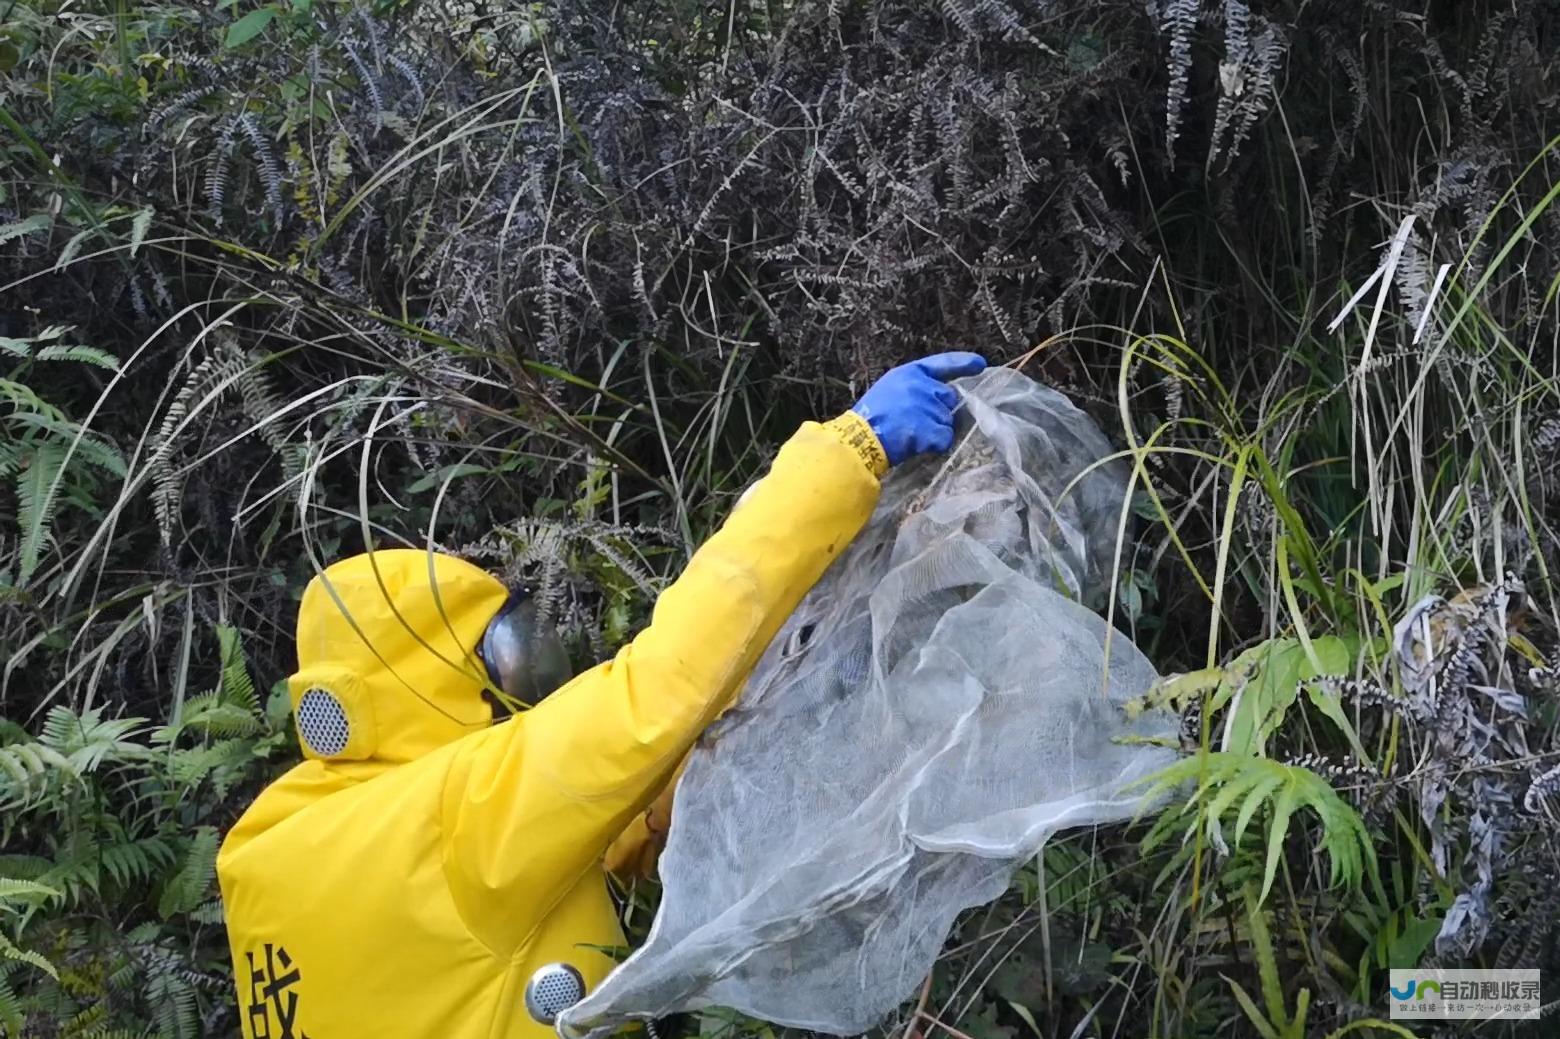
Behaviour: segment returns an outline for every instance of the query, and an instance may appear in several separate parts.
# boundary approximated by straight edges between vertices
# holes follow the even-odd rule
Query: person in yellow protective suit
[[[615,656],[547,694],[545,652],[521,641],[526,605],[494,577],[459,559],[413,549],[375,551],[334,563],[313,579],[302,597],[297,628],[298,671],[287,682],[306,760],[264,790],[226,836],[217,859],[244,1035],[248,1039],[357,1039],[362,1036],[515,1039],[548,1035],[555,1017],[606,976],[625,941],[603,873],[604,859],[624,868],[642,862],[665,823],[665,788],[704,728],[727,707],[784,619],[867,521],[885,469],[911,455],[948,450],[957,395],[945,380],[979,371],[985,362],[974,354],[941,354],[897,368],[875,383],[852,410],[827,423],[807,423],[784,445],[770,469],[655,603],[651,624]],[[493,689],[535,704],[494,724]]]

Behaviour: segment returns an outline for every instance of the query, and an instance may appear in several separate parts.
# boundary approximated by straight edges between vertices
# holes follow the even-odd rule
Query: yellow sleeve
[[[633,818],[626,829],[615,838],[609,846],[604,857],[604,868],[625,882],[638,877],[654,877],[659,856],[664,848],[669,831],[675,788],[687,761],[686,756],[645,811]]]
[[[849,413],[827,424],[807,423],[784,445],[767,475],[692,558],[680,578],[658,598],[650,625],[612,659],[585,673],[529,711],[461,742],[446,779],[441,822],[446,874],[463,916],[495,951],[514,947],[527,936],[664,787],[703,729],[728,706],[781,624],[864,524],[876,503],[886,459],[864,421]]]

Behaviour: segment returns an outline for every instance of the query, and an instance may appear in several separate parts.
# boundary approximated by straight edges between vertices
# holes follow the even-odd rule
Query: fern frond
[[[261,175],[267,202],[279,221],[282,214],[282,178],[281,169],[274,152],[263,134],[253,114],[247,112],[238,117],[238,125],[254,150]]]
[[[40,855],[0,854],[0,875],[13,879],[38,880],[44,876],[52,866],[51,860]]]
[[[104,978],[104,987],[109,991],[121,993],[130,992],[142,978],[136,959],[130,956],[122,956]],[[134,941],[134,931],[129,939]]]
[[[159,746],[172,746],[185,731],[195,731],[202,735],[229,738],[255,735],[264,729],[263,710],[243,656],[239,632],[230,626],[217,625],[217,633],[220,647],[221,673],[217,689],[187,699],[176,721],[153,731],[150,742]],[[196,751],[179,751],[174,761],[186,761],[186,767],[174,770],[183,776],[182,781],[198,782],[205,772],[229,758],[226,749],[216,756],[206,755],[207,764],[195,768],[193,779],[187,764],[189,755],[214,749],[197,747]]]
[[[258,711],[260,706],[242,649],[240,632],[231,626],[219,625],[217,629],[221,659],[221,685],[222,699],[226,703]]]
[[[56,441],[35,444],[26,467],[16,478],[15,489],[21,538],[17,584],[25,585],[38,566],[44,545],[51,539],[53,517],[58,504],[56,478],[63,468],[67,448]]]
[[[1162,0],[1159,15],[1160,28],[1169,35],[1169,86],[1167,94],[1167,161],[1173,167],[1175,159],[1175,143],[1178,136],[1181,114],[1186,102],[1188,78],[1192,61],[1191,44],[1199,7],[1199,0]]]
[[[343,49],[358,71],[361,84],[370,101],[376,114],[384,111],[385,107],[378,81],[372,72],[363,61],[356,48],[349,43],[343,42]]]
[[[0,931],[0,959],[9,960],[14,963],[24,963],[37,968],[52,978],[59,978],[59,972],[44,954],[34,949],[24,949],[6,936],[4,931]]]
[[[69,421],[63,412],[38,396],[31,388],[21,383],[5,379],[0,379],[0,397],[13,403],[21,413],[45,416],[63,422]],[[13,340],[13,342],[31,343],[31,340]]]
[[[253,745],[248,739],[222,739],[209,745],[173,751],[169,759],[169,773],[175,782],[193,787],[209,778],[219,796],[224,796],[253,759]]]
[[[237,127],[237,120],[230,118],[225,120],[217,141],[214,155],[208,170],[205,187],[208,201],[207,216],[219,227],[222,222],[231,158]]]
[[[35,410],[21,404],[6,420],[19,432],[25,429],[35,430],[40,436],[27,438],[26,445],[48,442],[59,446],[67,457],[67,464],[75,458],[123,479],[126,471],[123,458],[115,444],[84,431],[80,425],[67,419],[50,405]],[[27,445],[18,453],[25,458]]]
[[[640,592],[653,598],[659,591],[659,583],[649,571],[631,560],[610,539],[619,536],[616,530],[605,535],[594,532],[587,531],[584,536],[595,550],[631,581]]]
[[[385,63],[385,49],[379,22],[367,7],[359,7],[356,13],[366,35],[372,51],[372,59],[376,69],[381,69]],[[354,41],[358,38],[355,32],[349,35]]]
[[[186,847],[181,868],[166,883],[159,902],[159,914],[166,920],[178,914],[191,911],[204,901],[215,877],[215,865],[218,848],[218,832],[213,826],[201,826]]]
[[[102,867],[120,888],[129,888],[150,883],[178,861],[178,854],[166,839],[159,837],[149,837],[104,847],[101,853]]]
[[[125,938],[131,945],[139,947],[144,946],[154,946],[162,934],[162,929],[157,922],[149,921],[135,926]]]
[[[313,188],[316,182],[317,171],[311,161],[311,154],[305,151],[297,135],[290,129],[286,131],[288,142],[284,155],[293,186],[293,209],[311,220],[316,219]]]
[[[71,237],[55,259],[53,270],[57,272],[63,270],[71,265],[80,254],[89,238],[98,232],[96,228],[88,228],[79,232]]]
[[[254,735],[264,728],[255,709],[221,701],[224,693],[216,692],[193,697],[186,702],[178,728],[160,729],[153,742],[170,743],[180,732],[191,730],[207,735],[222,737],[234,737]]]
[[[129,254],[134,258],[145,239],[155,214],[155,208],[148,206],[138,211],[132,220]],[[115,362],[117,368],[117,358]]]
[[[50,782],[60,777],[70,780],[79,779],[79,774],[71,762],[53,748],[40,743],[22,743],[0,747],[0,806],[13,808],[31,803],[46,791]]]
[[[331,137],[326,150],[326,169],[328,176],[324,198],[324,205],[333,206],[339,199],[342,188],[352,173],[352,166],[349,153],[350,140],[345,132],[338,131]]]
[[[174,521],[183,487],[182,476],[172,459],[184,423],[192,410],[204,406],[238,379],[243,363],[232,351],[219,348],[199,362],[189,374],[168,408],[153,440],[148,463],[153,475],[151,497],[163,544],[170,545]]]
[[[213,898],[188,913],[188,917],[196,922],[213,926],[220,926],[225,924],[225,914],[223,904],[220,898]]]
[[[63,755],[77,774],[87,774],[95,771],[105,763],[120,763],[144,757],[147,750],[129,738],[140,731],[147,719],[136,717],[103,720],[100,708],[92,708],[78,714],[65,705],[57,705],[49,711],[41,735],[40,742]]]
[[[79,362],[93,365],[111,371],[119,371],[119,358],[104,350],[80,344],[68,345],[58,344],[40,348],[35,355],[36,359],[42,361]]]
[[[973,14],[958,0],[942,0],[940,5],[947,16],[960,30],[965,36],[975,36],[977,32],[977,27]]]
[[[1226,169],[1235,158],[1259,118],[1266,113],[1275,95],[1279,63],[1287,52],[1288,38],[1279,28],[1263,19],[1263,30],[1254,38],[1247,39],[1245,20],[1247,9],[1239,0],[1230,0],[1226,10],[1227,28],[1239,22],[1239,28],[1230,44],[1230,60],[1220,67],[1222,90],[1207,163],[1211,169],[1222,152]],[[1231,138],[1226,145],[1223,138],[1228,130]]]
[[[53,224],[53,217],[47,213],[38,213],[29,216],[19,221],[0,226],[0,244],[31,234],[51,228]]]
[[[145,989],[146,999],[156,1010],[159,1039],[196,1039],[199,1035],[196,990],[175,973],[157,971],[152,973]]]
[[[53,900],[54,904],[64,906],[80,904],[86,891],[96,895],[100,892],[101,864],[97,844],[89,839],[77,839],[68,843],[38,880],[59,892],[59,897]]]
[[[262,358],[253,355],[244,367],[238,370],[237,387],[241,397],[243,413],[257,428],[260,435],[271,448],[282,463],[285,475],[290,480],[303,471],[307,450],[301,445],[288,443],[276,420],[286,406],[274,392]]]
[[[58,898],[61,894],[57,890],[33,880],[25,880],[0,876],[0,902],[15,901],[28,902],[40,899]]]
[[[1149,801],[1190,785],[1193,790],[1185,802],[1168,808],[1163,818],[1180,819],[1187,806],[1194,809],[1194,818],[1222,843],[1225,818],[1239,804],[1234,821],[1233,838],[1237,845],[1259,810],[1267,809],[1266,850],[1261,900],[1265,900],[1274,881],[1294,812],[1308,808],[1321,823],[1322,837],[1317,850],[1327,852],[1330,869],[1330,885],[1357,890],[1368,876],[1377,891],[1380,887],[1373,843],[1361,816],[1320,776],[1306,768],[1287,765],[1266,758],[1218,752],[1190,755],[1138,784],[1149,788],[1145,796]]]
[[[103,1026],[107,1019],[109,1007],[106,1002],[98,1001],[90,1004],[73,1015],[61,1025],[60,1039],[98,1039],[103,1033]]]
[[[419,111],[424,107],[426,98],[420,79],[414,69],[406,60],[395,55],[389,55],[386,62],[399,73],[408,83],[415,95],[415,108]]]
[[[20,1000],[11,985],[7,970],[0,966],[0,1035],[21,1035],[25,1024],[24,1011]]]
[[[153,112],[145,123],[147,130],[155,130],[172,118],[190,108],[216,91],[215,86],[205,86],[183,92]]]

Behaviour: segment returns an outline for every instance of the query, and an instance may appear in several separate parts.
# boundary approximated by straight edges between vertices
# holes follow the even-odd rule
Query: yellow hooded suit
[[[301,603],[297,635],[299,670],[288,682],[308,758],[264,791],[226,837],[217,861],[246,1039],[355,1039],[362,1036],[518,1039],[552,1034],[527,1008],[527,988],[557,964],[589,990],[606,975],[625,940],[607,889],[603,858],[624,867],[644,862],[653,832],[664,827],[666,800],[646,815],[703,729],[726,708],[786,616],[861,528],[874,506],[887,459],[865,421],[849,413],[827,424],[808,423],[782,448],[772,468],[656,603],[651,625],[613,658],[571,681],[536,707],[494,726],[474,648],[508,594],[497,580],[460,560],[416,550],[379,551],[338,562],[312,581]]]

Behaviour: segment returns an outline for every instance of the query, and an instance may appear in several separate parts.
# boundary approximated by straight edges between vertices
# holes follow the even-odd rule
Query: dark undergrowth
[[[1560,195],[1560,13],[1545,0],[1439,2],[1179,0],[691,0],[219,5],[0,0],[0,973],[0,1035],[233,1035],[237,1028],[212,863],[220,834],[264,781],[297,756],[283,693],[298,594],[317,567],[370,545],[435,545],[537,585],[581,664],[605,656],[643,624],[654,596],[801,419],[835,413],[887,366],[928,350],[974,348],[1065,390],[1095,415],[1136,468],[1135,526],[1122,541],[1113,617],[1173,679],[1155,693],[1184,710],[1188,800],[1138,825],[1057,839],[1006,898],[964,920],[921,997],[883,1032],[972,1039],[1453,1034],[1452,1025],[1384,1022],[1389,966],[1560,967],[1556,612]],[[767,1034],[762,1024],[711,1011],[687,1023],[704,1034]],[[1478,1035],[1548,1035],[1553,1020],[1482,1025]],[[647,922],[654,891],[638,891],[633,927]]]

